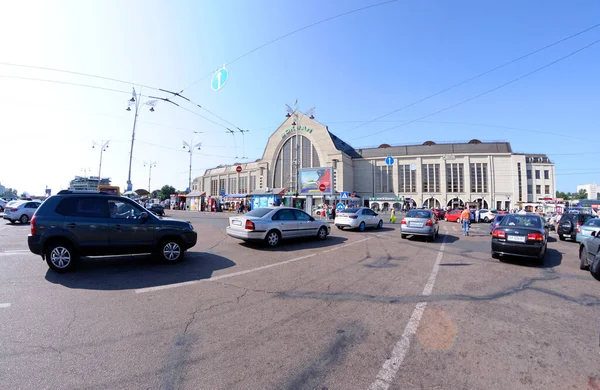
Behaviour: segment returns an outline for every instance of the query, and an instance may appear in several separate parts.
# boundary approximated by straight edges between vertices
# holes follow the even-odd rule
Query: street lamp
[[[148,191],[151,195],[151,172],[153,167],[156,167],[156,161],[152,161],[148,162],[144,161],[144,167],[148,166],[149,168],[149,178]]]
[[[300,139],[298,134],[300,125],[300,120],[302,116],[306,116],[310,118],[310,119],[314,119],[314,107],[310,109],[305,113],[298,113],[298,104],[297,99],[294,103],[294,107],[293,109],[288,105],[286,103],[287,117],[294,117],[292,124],[295,128],[296,150],[296,157],[294,160],[294,164],[296,169],[295,176],[295,187],[296,197],[299,193],[299,181],[300,157]]]
[[[135,109],[132,136],[130,154],[128,174],[127,187],[127,191],[132,191],[131,174],[132,159],[133,151],[137,119],[140,106],[150,106],[150,112],[155,112],[154,108],[157,102],[157,99],[147,100],[141,103],[141,94],[139,95],[136,94],[135,88],[133,88],[132,96],[128,103],[127,111],[131,111],[131,106],[134,106]]]
[[[188,191],[191,191],[192,185],[191,187],[192,160],[192,153],[194,149],[201,150],[202,142],[200,142],[192,146],[194,137],[193,135],[192,138],[188,144],[186,141],[183,141],[183,148],[188,148],[189,156],[189,170],[188,187]],[[203,132],[197,131],[193,131],[194,134],[199,134]]]
[[[101,143],[98,143],[94,141],[93,142],[92,148],[95,148],[97,145],[100,149],[100,160],[99,165],[98,182],[98,186],[102,185],[101,184],[101,176],[102,158],[103,152],[107,150],[109,145],[109,140],[105,141],[101,141]]]

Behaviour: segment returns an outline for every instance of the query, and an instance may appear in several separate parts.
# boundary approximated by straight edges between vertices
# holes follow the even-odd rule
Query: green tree
[[[159,198],[160,196],[160,190],[155,190],[151,192],[151,198],[156,199],[154,198]]]
[[[584,189],[580,189],[576,195],[575,193],[575,199],[587,199],[588,195],[586,190]]]
[[[556,191],[556,198],[562,198],[566,200],[570,199],[569,198],[569,193],[564,192],[560,191]]]
[[[165,185],[160,189],[159,193],[159,197],[161,201],[168,199],[169,199],[171,194],[176,194],[177,192],[177,190],[173,187],[169,185]]]

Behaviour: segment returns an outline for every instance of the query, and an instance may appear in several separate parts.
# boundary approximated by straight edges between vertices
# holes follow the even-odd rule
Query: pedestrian
[[[469,235],[470,213],[468,209],[464,209],[461,214],[460,218],[462,223],[463,231],[463,236],[469,236]]]
[[[326,219],[329,220],[330,218],[331,212],[329,206],[327,206],[326,211]]]
[[[478,224],[480,221],[480,211],[478,208],[475,212],[475,220]]]
[[[396,211],[394,207],[392,207],[391,212],[390,221],[391,223],[395,223],[396,221]]]

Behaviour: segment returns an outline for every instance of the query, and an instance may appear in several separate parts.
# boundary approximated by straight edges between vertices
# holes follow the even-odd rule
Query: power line
[[[1,78],[16,79],[32,81],[39,81],[53,83],[77,86],[96,89],[109,91],[114,92],[130,94],[130,91],[126,91],[109,88],[96,86],[85,84],[71,82],[55,80],[29,77],[9,75],[0,75]]]
[[[600,42],[600,39],[599,39],[579,49],[557,59],[545,65],[525,74],[486,91],[454,104],[418,118],[402,124],[381,131],[350,139],[355,140],[369,137],[393,130],[432,116],[459,106],[495,91],[514,83],[531,75],[551,66],[576,54]]]
[[[283,39],[299,32],[323,23],[345,16],[350,14],[385,5],[399,1],[397,0],[389,0],[386,1],[363,7],[344,12],[318,21],[292,31],[256,47],[225,64],[230,65],[252,53]],[[211,72],[202,77],[188,86],[182,89],[180,93],[192,87],[201,81],[204,80],[213,74],[213,72]]]
[[[351,131],[388,116],[414,106],[425,101],[456,88],[481,77],[526,58],[578,36],[598,27],[600,27],[600,23],[580,31],[565,38],[561,39],[529,53],[495,67],[491,69],[476,75],[458,83],[439,91],[414,102],[369,121],[363,123],[345,131]]]

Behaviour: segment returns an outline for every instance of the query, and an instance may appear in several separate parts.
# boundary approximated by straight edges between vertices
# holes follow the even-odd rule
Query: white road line
[[[341,246],[337,246],[332,249],[299,257],[284,261],[242,271],[235,272],[204,279],[178,283],[166,285],[151,287],[136,289],[135,292],[137,294],[162,290],[198,284],[204,282],[208,282],[220,280],[233,277],[255,272],[270,268],[287,264],[319,255],[327,252],[363,242],[373,238],[371,237],[363,239]]]
[[[387,390],[393,381],[401,365],[409,350],[412,339],[416,333],[426,306],[428,302],[418,302],[406,326],[400,339],[395,345],[390,358],[385,361],[375,380],[370,386],[369,390]],[[439,266],[442,259],[445,246],[445,242],[446,238],[444,237],[433,268],[427,283],[424,288],[422,295],[427,296],[431,295],[439,269]]]
[[[0,303],[0,308],[7,308],[11,307],[11,303]]]

